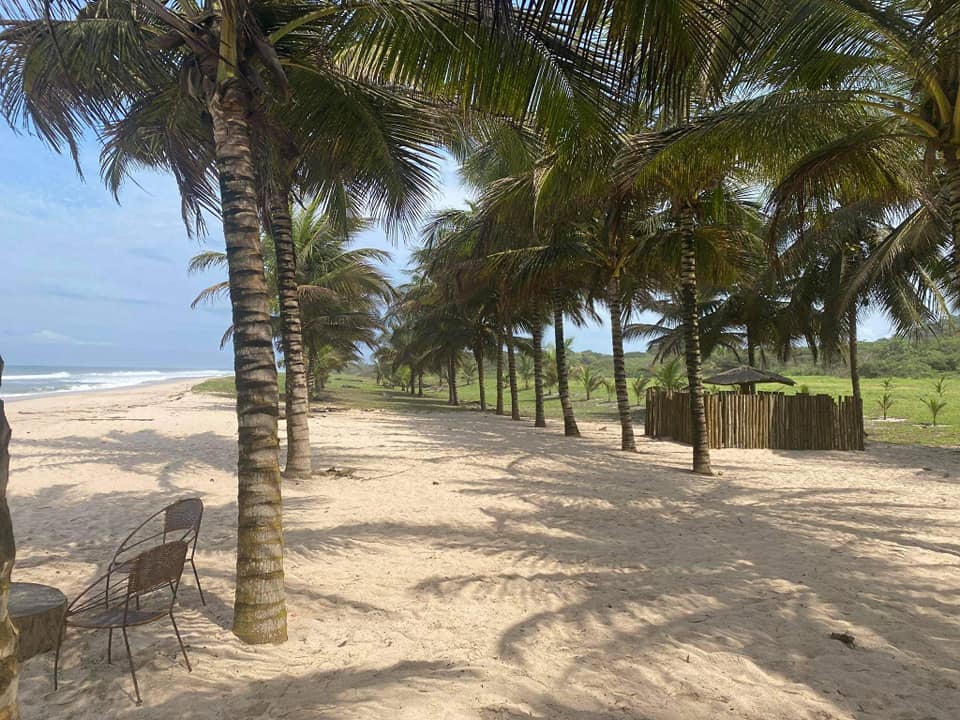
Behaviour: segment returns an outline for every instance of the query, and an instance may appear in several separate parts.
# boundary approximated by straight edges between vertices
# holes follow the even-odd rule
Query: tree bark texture
[[[532,331],[533,347],[534,384],[535,398],[535,427],[546,427],[544,400],[543,367],[543,352],[542,348],[543,338],[543,328],[539,323],[535,321]]]
[[[9,478],[9,446],[12,434],[9,424],[5,415],[3,399],[0,399],[0,720],[19,720],[18,691],[20,668],[17,658],[18,637],[8,613],[8,603],[11,574],[15,559],[16,550],[10,513],[7,498],[7,490]],[[0,384],[2,384],[3,361],[0,357]]]
[[[695,222],[692,208],[683,206],[680,211],[680,232],[682,245],[681,266],[681,294],[684,334],[685,355],[692,424],[693,470],[697,474],[712,475],[710,452],[704,401],[704,391],[702,379],[702,359],[700,347],[698,307],[696,253]]]
[[[947,203],[950,215],[953,240],[953,269],[955,282],[960,280],[960,161],[957,157],[957,149],[949,146],[944,152],[946,172],[944,180]]]
[[[448,382],[450,389],[450,404],[454,406],[459,405],[458,390],[456,376],[456,356],[451,354],[449,362],[449,377]]]
[[[520,415],[519,404],[517,374],[516,363],[516,352],[512,335],[508,335],[507,346],[508,368],[508,373],[511,403],[511,419],[518,422],[521,418]]]
[[[855,302],[848,310],[848,357],[850,375],[853,397],[861,399],[861,391],[858,356],[858,312]]]
[[[504,415],[504,366],[503,349],[504,339],[503,335],[498,333],[497,338],[498,348],[497,346],[496,379],[496,415]]]
[[[625,367],[622,325],[622,307],[620,295],[620,284],[618,278],[611,278],[608,290],[608,305],[610,313],[614,377],[621,431],[621,449],[625,451],[636,451],[636,446],[630,409],[629,392]]]
[[[244,642],[255,644],[287,640],[287,620],[284,592],[282,508],[277,426],[278,406],[277,375],[257,211],[256,182],[248,117],[252,102],[242,81],[232,78],[219,85],[209,103],[214,132],[216,161],[221,193],[221,206],[228,265],[234,332],[233,338],[238,420],[238,542],[233,632]]]
[[[285,395],[285,417],[287,432],[287,451],[285,475],[292,478],[310,478],[312,471],[309,420],[309,387],[304,359],[302,332],[302,323],[296,274],[296,249],[293,241],[289,199],[290,195],[289,187],[274,188],[269,193],[270,230],[276,253],[278,295],[282,328],[282,343],[286,373]]]
[[[479,400],[481,412],[486,410],[486,403],[484,365],[483,349],[479,341],[474,347],[474,357],[478,373]]]
[[[580,433],[576,422],[569,393],[569,381],[567,369],[563,313],[561,299],[558,292],[555,296],[553,309],[554,315],[555,350],[557,370],[557,383],[564,423],[564,435],[570,437],[579,437]]]

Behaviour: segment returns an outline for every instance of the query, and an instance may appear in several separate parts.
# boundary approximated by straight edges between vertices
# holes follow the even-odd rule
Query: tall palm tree
[[[853,397],[861,398],[858,358],[858,324],[862,310],[872,306],[882,311],[892,322],[898,334],[920,333],[944,317],[949,317],[949,303],[930,267],[931,262],[938,263],[940,258],[935,254],[924,259],[914,256],[911,262],[899,262],[866,275],[863,271],[894,229],[887,221],[896,215],[895,209],[875,200],[865,199],[816,214],[807,221],[803,231],[792,235],[782,254],[781,263],[791,285],[791,294],[818,305],[820,322],[815,326],[821,355],[826,363],[834,360],[845,343]]]
[[[956,32],[960,11],[956,4],[924,0],[907,0],[894,6],[879,0],[802,0],[782,7],[777,32],[771,34],[768,49],[778,60],[766,69],[764,78],[778,88],[798,90],[818,100],[821,106],[852,107],[869,111],[862,126],[841,136],[830,147],[829,176],[834,181],[853,168],[872,161],[872,151],[884,145],[909,146],[925,157],[926,173],[939,178],[952,226],[955,250],[960,244],[960,102],[955,58],[960,50],[960,37]]]
[[[56,150],[66,145],[76,157],[77,137],[84,127],[101,128],[125,116],[157,88],[187,87],[201,111],[194,120],[211,124],[233,304],[235,373],[237,381],[239,520],[234,632],[251,643],[280,641],[287,637],[283,596],[282,543],[276,377],[259,232],[254,121],[266,99],[296,90],[288,75],[295,67],[306,74],[334,62],[347,62],[391,84],[419,83],[421,88],[472,97],[474,104],[516,117],[531,111],[555,119],[554,105],[580,83],[576,64],[550,54],[535,29],[517,36],[512,25],[474,14],[460,2],[421,4],[369,2],[342,9],[321,3],[283,6],[251,0],[229,3],[163,5],[152,1],[77,3],[74,19],[53,18],[46,0],[32,6],[12,0],[0,8],[19,18],[7,22],[0,38],[0,103],[11,124],[30,123]],[[508,82],[487,83],[490,71]],[[522,47],[512,62],[507,59],[514,47]],[[553,30],[540,23],[541,35]]]
[[[357,233],[370,224],[364,219],[350,217],[343,219],[330,215],[318,197],[293,213],[290,234],[294,253],[299,259],[293,280],[298,301],[298,316],[302,316],[303,329],[299,336],[304,344],[306,365],[312,370],[318,357],[326,358],[322,365],[330,368],[333,357],[339,358],[342,364],[359,359],[362,345],[372,345],[379,326],[379,306],[393,299],[394,291],[379,265],[389,260],[389,254],[375,248],[349,248]],[[207,251],[194,256],[189,266],[190,272],[226,267],[227,259],[223,252]],[[276,257],[270,250],[275,241],[268,235],[263,238],[267,254],[265,267],[268,284],[275,290],[279,284],[280,264],[270,258]],[[228,289],[227,283],[222,282],[203,289],[192,305],[222,297]],[[279,329],[282,300],[275,291],[272,303],[275,328]],[[317,373],[305,371],[305,375],[312,375],[317,380]]]
[[[19,673],[19,664],[17,658],[17,632],[9,616],[7,605],[11,572],[14,564],[16,552],[13,530],[7,498],[7,489],[9,478],[9,445],[11,437],[11,429],[5,414],[3,401],[0,397],[0,659],[6,671],[0,676],[0,716],[16,720],[19,716],[17,700]],[[0,356],[0,384],[2,386],[3,360]]]

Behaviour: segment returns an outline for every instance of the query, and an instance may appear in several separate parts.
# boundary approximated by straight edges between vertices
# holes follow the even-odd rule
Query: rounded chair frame
[[[183,541],[188,547],[186,560],[190,565],[196,582],[202,605],[206,604],[195,560],[195,554],[198,542],[204,507],[201,498],[192,497],[179,500],[159,510],[148,517],[128,534],[116,549],[110,562],[107,574],[125,571],[134,551],[139,548],[148,547],[152,544],[164,544],[173,539]],[[144,532],[162,515],[164,524],[154,532]]]
[[[139,554],[124,561],[122,573],[118,567],[113,567],[88,585],[67,607],[58,638],[54,663],[54,689],[58,689],[58,676],[62,646],[68,627],[108,630],[107,661],[112,664],[112,638],[114,629],[121,629],[138,706],[142,702],[128,635],[127,628],[153,623],[165,617],[169,617],[188,670],[193,671],[173,613],[189,547],[188,543],[179,539],[146,549]],[[141,602],[145,597],[149,606],[156,595],[166,589],[170,591],[169,599],[157,602],[149,609],[142,609]]]

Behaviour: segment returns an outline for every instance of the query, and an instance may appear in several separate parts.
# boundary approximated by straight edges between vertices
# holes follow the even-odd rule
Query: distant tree
[[[342,370],[350,361],[338,349],[328,346],[320,346],[311,352],[310,370],[314,384],[314,390],[317,394],[324,390],[331,374]]]
[[[461,374],[465,385],[471,385],[476,378],[478,370],[476,364],[467,362],[462,365]]]
[[[530,381],[533,376],[533,362],[531,357],[525,353],[520,353],[518,359],[517,370],[524,383],[524,390],[529,390],[530,385]]]

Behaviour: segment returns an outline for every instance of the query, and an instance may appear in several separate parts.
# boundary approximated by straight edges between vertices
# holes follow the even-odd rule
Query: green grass
[[[413,397],[397,388],[393,389],[377,386],[373,378],[352,374],[336,374],[331,377],[323,394],[314,403],[321,406],[325,404],[365,409],[393,409],[403,411],[455,411],[459,409],[447,405],[447,388],[440,389],[437,376],[426,376],[424,382],[425,394],[423,398]],[[608,401],[603,390],[594,393],[588,402],[582,392],[573,387],[575,413],[579,418],[615,421],[618,417],[615,397]],[[193,386],[193,392],[228,395],[236,394],[232,378],[215,378]],[[533,417],[535,409],[533,385],[526,390],[521,380],[519,391],[521,415]],[[463,404],[479,403],[479,384],[475,380],[467,386],[461,382],[458,386],[459,401]],[[555,393],[545,401],[545,411],[548,419],[562,420],[562,415],[559,400]],[[495,375],[487,377],[486,388],[488,407],[495,408]],[[509,389],[505,388],[505,403],[509,412]],[[642,421],[642,410],[637,408],[636,418]],[[281,391],[284,376],[280,373]]]
[[[236,388],[233,376],[219,377],[206,380],[192,387],[192,392],[222,395],[227,395],[232,396],[236,394]]]
[[[887,415],[897,421],[882,422],[882,412],[877,403],[882,393],[882,378],[861,378],[861,388],[864,404],[865,425],[869,440],[885,442],[934,446],[960,446],[960,375],[947,375],[945,398],[947,405],[939,414],[937,427],[932,427],[930,413],[921,401],[920,397],[932,395],[935,378],[893,378],[894,389],[892,393],[894,402]],[[834,396],[851,394],[849,378],[830,376],[791,376],[798,384],[808,386],[812,394],[820,393]],[[789,393],[797,391],[795,387],[785,389]]]
[[[947,376],[946,406],[938,418],[938,427],[931,427],[929,413],[920,400],[921,396],[932,394],[933,378],[894,378],[893,404],[887,416],[900,421],[880,421],[881,412],[877,403],[882,391],[882,380],[866,378],[861,381],[867,432],[871,441],[934,446],[960,446],[960,376]],[[437,376],[425,377],[425,397],[419,399],[401,391],[378,386],[372,378],[351,374],[338,374],[332,376],[323,395],[313,402],[315,406],[331,405],[365,409],[388,409],[405,412],[458,411],[447,405],[447,388],[439,389]],[[580,419],[617,422],[616,398],[608,399],[602,388],[587,402],[581,388],[575,383],[571,386],[575,414]],[[814,394],[850,395],[849,378],[815,375],[811,376],[792,376],[798,387],[784,389],[788,393],[794,393],[803,384]],[[235,390],[232,378],[214,378],[193,387],[194,392],[233,395]],[[531,418],[534,413],[534,393],[532,385],[526,390],[521,380],[519,394],[521,414]],[[479,385],[475,380],[467,385],[461,383],[458,388],[460,402],[469,406],[479,401]],[[544,404],[548,421],[562,421],[560,405],[554,391]],[[488,407],[495,407],[495,376],[489,375],[486,384]],[[640,407],[634,407],[635,422],[642,423],[644,413]],[[509,412],[509,392],[507,388],[505,401]]]
[[[447,388],[439,389],[439,379],[435,376],[426,376],[424,382],[425,394],[423,398],[413,397],[397,388],[393,389],[378,387],[372,378],[349,374],[339,374],[331,377],[324,395],[319,401],[367,409],[381,408],[407,411],[458,410],[447,404]],[[574,408],[577,416],[587,419],[616,420],[618,416],[615,398],[608,402],[602,390],[587,401],[575,392]],[[518,386],[521,415],[532,417],[535,411],[533,383],[527,390],[522,383]],[[466,405],[479,404],[479,383],[475,380],[468,385],[461,382],[458,386],[458,395],[461,403]],[[558,397],[552,395],[545,401],[545,411],[548,419],[561,420],[562,414]],[[486,392],[488,408],[495,408],[495,376],[489,376],[486,383]],[[509,412],[509,389],[505,389],[505,402]],[[637,417],[642,418],[642,410]]]

